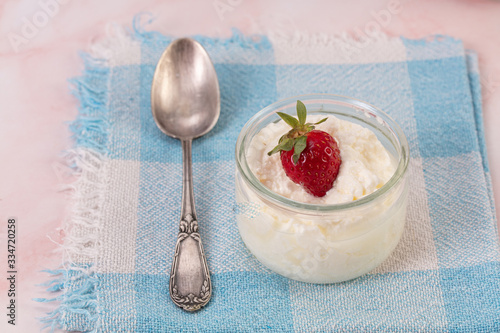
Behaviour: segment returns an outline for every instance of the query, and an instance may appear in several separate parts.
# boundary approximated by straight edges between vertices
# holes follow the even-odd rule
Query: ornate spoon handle
[[[182,140],[183,158],[183,186],[181,218],[178,237],[176,245],[174,258],[171,271],[169,287],[171,297],[174,303],[185,310],[190,311],[195,311],[207,304],[211,297],[211,281],[207,263],[198,229],[194,202],[192,176],[191,140]]]

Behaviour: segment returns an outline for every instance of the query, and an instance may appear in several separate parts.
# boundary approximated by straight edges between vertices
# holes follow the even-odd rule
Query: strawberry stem
[[[277,112],[278,116],[289,125],[293,128],[288,133],[281,137],[277,146],[267,153],[269,156],[282,151],[289,151],[294,149],[293,157],[292,158],[295,165],[299,161],[300,155],[307,145],[307,133],[311,132],[315,127],[314,125],[324,122],[328,118],[325,118],[314,124],[306,123],[307,113],[307,109],[303,102],[297,100],[296,110],[298,119],[288,114],[281,112]]]

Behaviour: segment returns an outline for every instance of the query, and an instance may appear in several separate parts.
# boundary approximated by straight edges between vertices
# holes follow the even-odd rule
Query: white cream
[[[394,173],[395,169],[395,163],[373,132],[359,125],[329,115],[326,122],[316,125],[316,129],[327,132],[335,138],[338,144],[342,161],[337,178],[332,189],[323,197],[316,197],[306,192],[303,187],[291,181],[286,175],[281,164],[279,153],[268,157],[267,153],[277,145],[280,137],[291,129],[284,121],[269,124],[264,128],[253,138],[247,153],[247,160],[251,170],[264,185],[276,193],[296,201],[317,204],[336,204],[356,200],[375,191],[387,182]],[[313,123],[325,117],[316,115],[308,117],[307,121]]]

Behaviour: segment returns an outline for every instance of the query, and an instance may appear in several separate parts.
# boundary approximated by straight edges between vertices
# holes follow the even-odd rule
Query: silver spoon
[[[157,65],[154,75],[151,93],[151,100],[152,112],[157,125],[161,131],[170,136],[181,140],[183,155],[183,187],[180,229],[178,235],[169,283],[170,295],[175,304],[187,311],[195,311],[207,304],[211,297],[212,292],[210,275],[198,228],[193,192],[191,148],[192,140],[205,134],[211,130],[217,122],[220,111],[220,98],[218,81],[214,67],[206,51],[198,42],[188,38],[174,40],[163,53]]]

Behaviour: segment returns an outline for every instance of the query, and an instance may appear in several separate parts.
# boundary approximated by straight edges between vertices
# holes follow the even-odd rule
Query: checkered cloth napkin
[[[461,41],[444,36],[415,40],[382,37],[361,42],[344,37],[296,35],[287,37],[278,35],[245,36],[238,32],[226,39],[195,36],[212,58],[219,78],[221,95],[221,116],[214,130],[193,142],[194,186],[200,230],[212,275],[213,297],[206,307],[195,313],[187,313],[173,304],[168,293],[169,272],[178,230],[181,199],[181,143],[161,133],[151,116],[150,89],[155,67],[160,55],[173,38],[138,27],[126,33],[118,31],[84,55],[85,73],[72,81],[81,104],[78,117],[72,125],[76,144],[68,156],[78,177],[73,186],[71,214],[66,226],[65,264],[50,283],[59,306],[45,320],[49,326],[68,330],[110,332],[254,332],[259,331],[282,332],[328,331],[359,332],[500,332],[500,281],[499,248],[491,186],[483,134],[480,87],[476,55],[465,50]],[[244,123],[261,108],[283,98],[308,93],[329,93],[355,97],[380,107],[399,123],[407,136],[411,150],[409,203],[406,229],[400,243],[391,257],[372,273],[351,281],[327,285],[308,284],[284,278],[263,267],[246,249],[239,236],[235,219],[234,178],[235,170],[234,150],[237,137]]]

